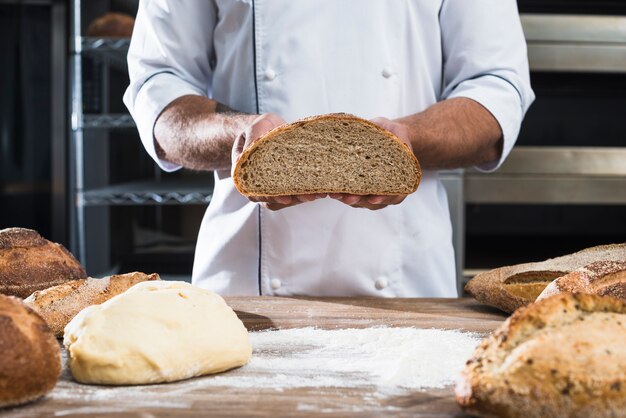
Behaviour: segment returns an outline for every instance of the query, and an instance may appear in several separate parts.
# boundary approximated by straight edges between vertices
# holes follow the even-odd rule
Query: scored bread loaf
[[[544,299],[559,293],[582,293],[595,294],[605,296],[610,296],[626,300],[626,261],[622,262],[616,261],[604,261],[593,263],[572,272],[555,280],[548,285],[539,296],[537,300]]]
[[[347,193],[361,195],[385,195],[410,194],[417,189],[422,174],[419,164],[409,147],[393,134],[371,122],[348,114],[330,114],[307,118],[275,128],[260,138],[244,151],[236,163],[233,178],[236,187],[244,196],[272,196],[319,193]]]
[[[41,397],[53,389],[61,373],[61,354],[59,345],[42,318],[19,299],[15,297],[0,295],[0,408],[17,405],[29,402]]]
[[[560,294],[517,310],[492,336],[482,342],[466,365],[456,388],[457,403],[470,415],[479,417],[524,418],[532,417],[611,418],[626,417],[626,302],[614,298],[583,294]]]
[[[520,307],[535,301],[539,295],[553,280],[581,267],[599,261],[626,261],[626,243],[592,247],[575,253],[542,261],[503,267],[479,274],[469,281],[465,288],[466,292],[480,302],[500,309],[506,312],[511,313]]]
[[[0,293],[24,298],[36,291],[60,284],[68,281],[86,278],[86,273],[78,261],[62,245],[48,241],[39,235],[36,231],[22,228],[9,228],[0,231]]]
[[[148,275],[140,272],[135,272],[111,276],[100,279],[89,278],[85,280],[76,280],[33,293],[24,302],[42,316],[56,337],[62,338],[65,327],[80,311],[89,306],[100,304],[117,295],[124,292],[135,284],[145,281],[159,280],[158,274],[152,274]]]

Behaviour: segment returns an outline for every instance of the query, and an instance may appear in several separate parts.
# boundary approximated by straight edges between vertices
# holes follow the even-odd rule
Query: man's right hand
[[[231,173],[233,172],[236,164],[242,153],[264,134],[277,127],[286,123],[280,116],[270,113],[266,113],[254,119],[250,125],[238,136],[233,145],[231,156],[232,165],[231,169]],[[318,199],[327,197],[327,194],[302,194],[298,195],[272,196],[250,196],[249,200],[260,203],[264,207],[271,210],[277,210],[293,206],[298,204],[312,201]]]

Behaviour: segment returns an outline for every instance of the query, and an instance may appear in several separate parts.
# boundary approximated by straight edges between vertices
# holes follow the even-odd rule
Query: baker
[[[128,56],[130,85],[123,99],[135,120],[145,148],[163,170],[214,170],[215,190],[199,231],[193,271],[193,283],[225,295],[282,295],[456,297],[455,269],[448,204],[437,169],[476,166],[485,171],[497,169],[513,147],[526,111],[534,98],[530,85],[525,44],[515,0],[299,0],[215,0],[195,1],[141,0]],[[344,111],[373,120],[410,144],[424,171],[419,191],[408,196],[311,195],[278,197],[255,203],[237,193],[230,175],[233,162],[242,149],[234,145],[238,137],[246,146],[274,127],[306,116]]]

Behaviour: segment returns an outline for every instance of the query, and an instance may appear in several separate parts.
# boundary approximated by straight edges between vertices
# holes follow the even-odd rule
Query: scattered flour
[[[96,415],[121,411],[141,411],[147,408],[167,411],[186,410],[196,402],[201,402],[219,387],[231,393],[233,388],[256,394],[263,390],[284,391],[295,388],[309,388],[317,394],[307,401],[298,404],[298,411],[354,413],[367,410],[390,411],[395,407],[381,404],[384,399],[397,394],[431,388],[443,388],[453,383],[481,338],[481,335],[449,330],[382,327],[378,328],[325,330],[312,328],[251,332],[250,337],[254,350],[251,362],[244,367],[213,376],[208,376],[162,385],[108,387],[104,386],[84,385],[73,382],[66,367],[63,377],[49,397],[68,407],[55,412],[57,416]],[[325,397],[325,393],[337,394],[334,388],[350,388],[354,390],[341,396],[356,396],[361,400],[359,404],[337,402]],[[22,418],[32,413],[24,410],[25,415],[16,412],[11,418]]]
[[[452,384],[481,338],[475,334],[447,330],[379,327],[381,328],[328,330],[308,328],[255,332],[250,334],[254,352],[251,362],[243,368],[203,380],[203,386],[228,386],[244,388],[270,388],[280,390],[302,387],[376,387],[382,389],[394,389],[417,390],[425,388],[441,388]]]

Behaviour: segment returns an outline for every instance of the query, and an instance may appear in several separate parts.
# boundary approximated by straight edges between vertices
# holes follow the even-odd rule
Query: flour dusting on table
[[[378,328],[327,330],[308,328],[254,332],[249,335],[254,349],[252,361],[241,369],[219,375],[204,381],[204,385],[283,389],[303,387],[371,387],[414,390],[426,388],[441,388],[453,383],[481,338],[475,334],[449,330],[382,327]]]
[[[220,374],[166,384],[138,386],[112,386],[82,385],[72,380],[65,365],[62,378],[48,397],[64,406],[55,412],[56,416],[95,415],[115,412],[119,410],[132,411],[158,410],[165,411],[187,410],[194,405],[201,405],[213,396],[221,399],[228,394],[258,394],[264,391],[280,392],[298,389],[316,393],[314,397],[297,405],[298,411],[332,412],[349,414],[364,411],[392,411],[394,407],[385,404],[384,400],[390,397],[428,389],[443,390],[453,383],[480,339],[480,335],[449,330],[381,327],[380,328],[327,330],[308,328],[251,332],[250,337],[254,350],[251,362],[243,367]],[[33,410],[23,409],[10,414],[10,418],[32,417]],[[358,403],[337,401],[342,398],[359,399]],[[44,401],[33,405],[34,411],[45,406]],[[64,363],[68,362],[64,351]],[[336,388],[348,388],[347,392]]]

